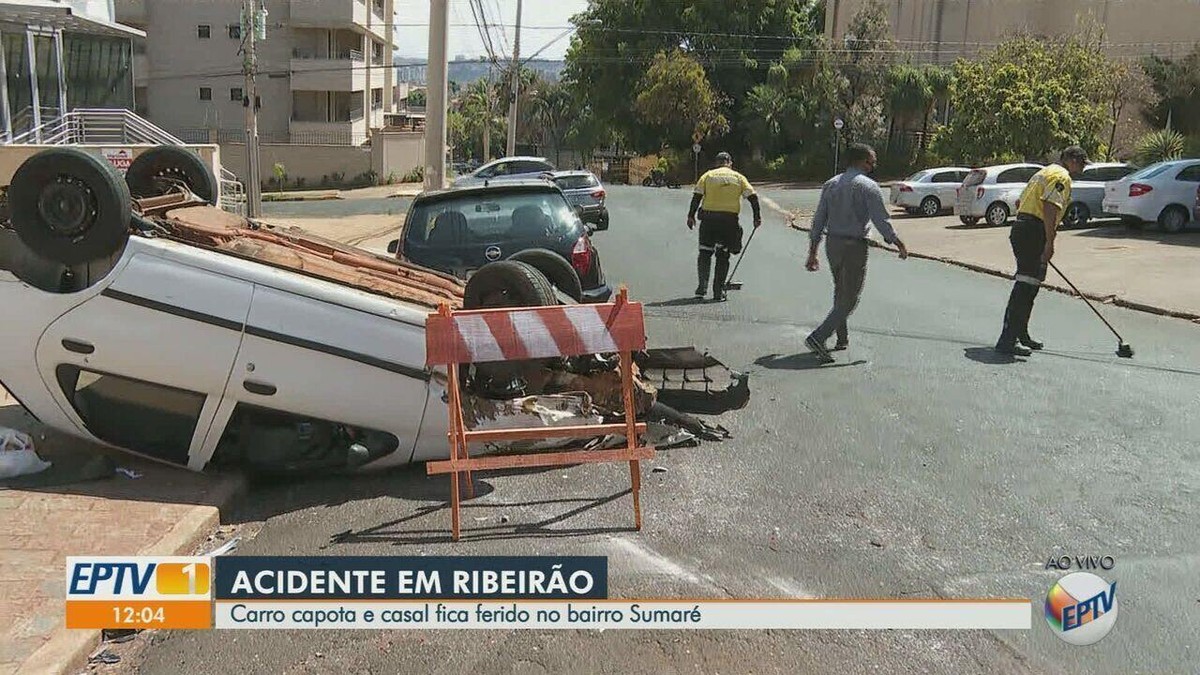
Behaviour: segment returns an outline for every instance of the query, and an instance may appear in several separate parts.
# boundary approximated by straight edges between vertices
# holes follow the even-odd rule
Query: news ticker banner
[[[146,557],[68,557],[66,575],[66,622],[67,628],[212,629],[882,629],[1031,629],[1033,607],[1029,599],[729,599],[620,599],[608,597],[608,559],[596,556],[478,557]]]

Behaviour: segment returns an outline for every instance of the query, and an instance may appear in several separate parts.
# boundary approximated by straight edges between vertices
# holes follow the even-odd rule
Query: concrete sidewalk
[[[1200,284],[1193,283],[1200,264],[1200,230],[1173,235],[1154,230],[1129,231],[1116,221],[1104,220],[1084,229],[1060,230],[1053,261],[1088,298],[1157,314],[1200,321]],[[1011,279],[1015,266],[1008,237],[1011,227],[965,226],[955,216],[923,217],[898,212],[893,214],[893,224],[914,257],[932,259]],[[795,218],[793,228],[807,231],[811,224],[811,213],[804,211],[790,212],[767,203],[773,210]],[[1071,293],[1069,285],[1051,269],[1045,287]],[[877,233],[872,228],[871,237],[882,245]]]
[[[72,555],[174,555],[191,553],[220,522],[220,509],[229,504],[245,486],[240,477],[199,475],[106,449],[45,429],[0,387],[0,425],[28,432],[34,439],[39,456],[55,465],[46,471],[72,472],[87,464],[108,477],[74,482],[32,489],[0,489],[0,513],[5,524],[0,532],[0,674],[78,672],[100,639],[99,631],[64,629],[65,557]],[[115,464],[141,474],[137,479],[111,472]]]
[[[418,183],[398,183],[398,184],[374,186],[342,190],[336,189],[303,190],[295,191],[264,191],[261,198],[266,202],[313,201],[348,199],[366,199],[404,197],[414,197],[423,190],[423,185]]]

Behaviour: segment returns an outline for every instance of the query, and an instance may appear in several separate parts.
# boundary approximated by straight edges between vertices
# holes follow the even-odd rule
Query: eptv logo
[[[1097,575],[1085,572],[1076,572],[1061,578],[1048,592],[1045,605],[1045,615],[1050,626],[1062,640],[1075,645],[1091,645],[1102,639],[1111,631],[1117,617],[1116,582],[1109,583]]]
[[[211,584],[211,565],[206,558],[167,558],[121,557],[73,558],[68,558],[67,573],[67,597],[75,599],[110,598],[209,598]]]

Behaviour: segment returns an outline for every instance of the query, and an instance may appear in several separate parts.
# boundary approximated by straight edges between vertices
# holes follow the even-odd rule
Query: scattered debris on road
[[[28,434],[6,427],[0,427],[0,479],[5,479],[34,474],[41,472],[51,467],[51,462],[44,461],[35,451],[33,440]]]

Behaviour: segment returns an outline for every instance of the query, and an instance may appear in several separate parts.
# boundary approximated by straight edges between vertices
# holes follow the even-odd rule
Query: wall
[[[260,147],[260,162],[263,182],[273,188],[274,175],[273,168],[276,163],[282,163],[286,168],[289,184],[293,184],[299,178],[304,178],[306,187],[319,188],[323,176],[329,176],[331,180],[334,173],[342,173],[346,182],[372,169],[372,154],[368,149],[351,146],[270,144],[262,143]],[[221,144],[221,157],[226,168],[234,172],[244,183],[247,173],[247,158],[244,144],[230,144]]]
[[[379,175],[386,179],[391,173],[398,179],[402,178],[416,167],[424,165],[425,139],[423,132],[399,132],[377,131],[372,136],[372,163]]]
[[[913,61],[950,63],[957,57],[971,57],[1000,39],[1019,33],[1047,36],[1076,33],[1091,20],[1103,28],[1111,55],[1133,57],[1152,53],[1169,57],[1183,57],[1196,40],[1196,26],[1200,24],[1200,2],[1191,0],[883,0],[889,11],[893,34],[902,49],[914,50]],[[853,15],[868,4],[868,0],[827,0],[825,35],[836,41],[844,38]]]

